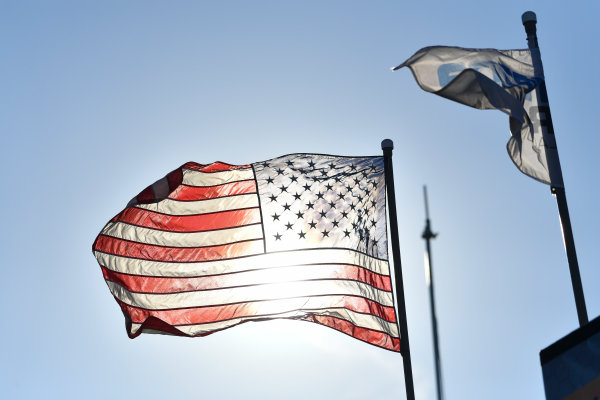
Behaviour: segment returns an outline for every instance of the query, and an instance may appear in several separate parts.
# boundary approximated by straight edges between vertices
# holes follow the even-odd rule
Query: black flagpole
[[[392,160],[393,141],[389,139],[384,139],[381,143],[384,156],[384,166],[386,187],[391,235],[392,252],[394,267],[395,282],[400,333],[400,348],[403,359],[403,365],[405,381],[406,394],[408,400],[415,400],[411,361],[408,332],[401,263],[399,241],[396,207]]]
[[[443,399],[441,367],[438,338],[437,320],[435,311],[434,290],[433,270],[432,263],[432,256],[430,240],[436,237],[438,233],[433,233],[431,229],[428,204],[427,187],[423,186],[424,196],[426,220],[426,224],[422,236],[426,244],[426,273],[428,280],[431,314],[432,332],[434,348],[434,357],[435,363],[437,396],[438,400],[442,400]]]
[[[564,242],[566,250],[576,306],[579,322],[581,327],[588,323],[588,318],[583,290],[577,258],[569,213],[564,185],[559,187],[555,186],[551,186],[551,192],[556,196]],[[531,52],[534,69],[537,76],[544,76],[543,71],[543,66],[538,44],[536,29],[537,18],[535,13],[530,10],[522,14],[522,22],[525,28],[529,48]],[[550,140],[554,141],[554,134],[553,127],[545,82],[542,82],[537,90],[538,112],[544,115],[544,119],[540,118],[541,125],[547,129],[548,136]],[[562,173],[559,160],[557,155],[556,162],[556,169],[562,182]],[[549,168],[552,168],[549,162]]]

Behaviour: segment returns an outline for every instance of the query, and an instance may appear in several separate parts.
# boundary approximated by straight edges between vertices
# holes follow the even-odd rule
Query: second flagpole
[[[407,400],[415,400],[410,350],[408,333],[404,289],[403,284],[399,242],[398,226],[397,219],[395,193],[392,159],[393,142],[389,139],[384,139],[381,143],[384,156],[384,161],[385,179],[388,202],[389,219],[393,261],[394,265],[394,272],[400,333],[400,349],[403,359],[403,365]]]
[[[579,322],[581,327],[588,323],[588,317],[575,247],[574,240],[562,176],[562,172],[559,159],[557,154],[555,162],[556,165],[551,165],[550,160],[548,163],[552,180],[551,191],[556,196],[564,242],[568,261],[574,295]],[[544,76],[536,29],[537,18],[535,13],[530,10],[522,14],[522,22],[525,28],[527,35],[528,46],[530,50],[535,71],[538,76]],[[544,137],[545,142],[555,142],[554,133],[547,92],[545,82],[541,82],[538,92],[538,112],[544,116],[544,120],[540,117],[540,124],[545,128],[547,133]],[[554,184],[555,180],[560,184]]]

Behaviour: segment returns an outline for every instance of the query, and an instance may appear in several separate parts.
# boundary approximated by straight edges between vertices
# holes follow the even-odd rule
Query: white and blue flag
[[[433,46],[421,49],[403,63],[393,69],[410,68],[419,86],[424,90],[463,104],[480,109],[498,109],[510,116],[510,129],[512,137],[507,144],[508,153],[519,170],[538,181],[557,187],[563,187],[554,136],[548,132],[543,107],[538,107],[536,89],[545,79],[535,74],[530,50],[467,49],[457,47]]]

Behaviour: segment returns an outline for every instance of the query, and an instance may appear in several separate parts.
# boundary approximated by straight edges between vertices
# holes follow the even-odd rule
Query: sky
[[[600,172],[596,152],[600,145],[597,120],[599,2],[505,1],[402,2],[392,1],[256,1],[251,2],[151,1],[0,1],[0,125],[4,176],[2,245],[3,273],[0,385],[7,398],[102,399],[106,398],[353,399],[405,398],[401,355],[360,342],[326,327],[299,321],[252,322],[199,339],[144,335],[131,341],[126,335],[122,313],[110,294],[90,247],[103,225],[145,187],[187,161],[245,164],[297,152],[361,155],[381,155],[380,142],[387,137],[394,141],[394,167],[401,252],[416,399],[435,399],[435,389],[429,304],[424,271],[424,208],[421,188],[427,184],[433,230],[440,234],[432,243],[444,392],[447,399],[544,399],[539,351],[579,327],[555,201],[548,187],[523,175],[513,165],[505,149],[509,134],[506,114],[472,109],[421,91],[408,70],[389,71],[424,46],[435,45],[506,49],[527,48],[520,14],[531,9],[538,15],[538,33],[589,318],[600,315],[598,209]]]

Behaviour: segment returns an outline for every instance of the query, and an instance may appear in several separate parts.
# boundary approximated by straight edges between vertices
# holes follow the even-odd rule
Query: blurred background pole
[[[426,280],[429,287],[429,292],[431,312],[432,336],[433,336],[434,354],[436,378],[437,398],[439,400],[443,400],[441,368],[438,337],[437,321],[435,308],[434,291],[434,283],[433,278],[432,261],[431,246],[430,241],[437,236],[437,233],[433,233],[431,229],[428,204],[427,187],[423,186],[426,220],[426,224],[422,236],[425,241],[426,246],[425,261],[425,266]]]
[[[410,400],[415,400],[411,360],[408,332],[404,290],[403,285],[401,260],[400,255],[399,239],[397,219],[395,193],[392,158],[393,142],[389,139],[384,139],[381,143],[384,156],[384,169],[386,189],[387,194],[389,219],[395,282],[397,307],[400,332],[400,349],[403,359],[403,366],[407,399]]]
[[[580,274],[569,213],[564,185],[551,186],[551,191],[556,196],[564,242],[567,255],[578,317],[580,326],[585,326],[588,322],[588,318]],[[530,10],[522,14],[522,22],[525,28],[527,35],[528,46],[531,52],[532,60],[536,76],[544,77],[543,66],[537,38],[537,18],[535,13]],[[540,114],[540,129],[546,128],[547,134],[543,135],[546,143],[555,142],[554,132],[553,127],[545,81],[543,81],[536,91],[537,95],[538,111]],[[557,154],[555,170],[558,175],[558,182],[563,182],[560,162]],[[548,164],[552,174],[553,165]],[[542,120],[542,112],[545,116]]]

